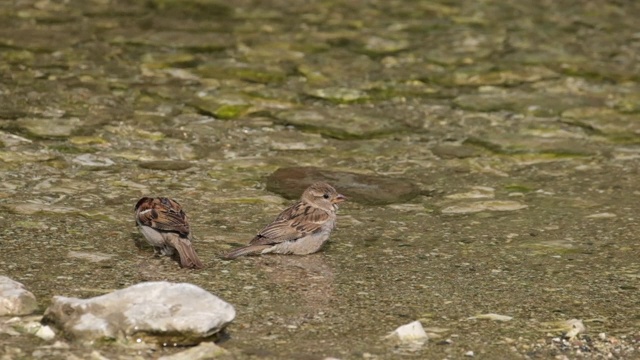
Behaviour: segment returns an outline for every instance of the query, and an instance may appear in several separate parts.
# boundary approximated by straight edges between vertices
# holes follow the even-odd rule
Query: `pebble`
[[[474,319],[484,319],[498,321],[509,321],[513,319],[513,317],[504,315],[501,315],[493,313],[486,313],[488,314],[484,314],[473,316],[468,318],[469,320]]]
[[[219,357],[222,355],[228,354],[228,351],[218,346],[214,343],[210,342],[203,342],[196,346],[189,349],[175,354],[164,356],[159,357],[158,360],[195,360],[214,359]]]
[[[506,201],[495,200],[491,201],[483,201],[466,204],[450,206],[442,210],[442,214],[467,214],[485,211],[514,211],[527,208],[529,206],[519,202],[513,201]]]

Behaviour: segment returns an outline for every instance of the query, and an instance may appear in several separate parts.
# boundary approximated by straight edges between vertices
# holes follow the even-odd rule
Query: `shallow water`
[[[23,283],[37,296],[42,313],[53,295],[90,297],[143,281],[158,280],[195,283],[235,305],[238,315],[222,345],[238,357],[283,358],[462,358],[468,351],[485,358],[551,357],[558,355],[604,358],[610,353],[630,359],[640,351],[640,267],[637,248],[640,147],[640,24],[640,2],[544,2],[438,1],[215,2],[202,0],[104,1],[39,1],[0,3],[0,207],[0,273]],[[266,189],[266,178],[278,167],[309,166],[413,182],[421,195],[384,206],[351,201],[340,208],[339,225],[325,251],[308,257],[267,256],[223,262],[218,255],[248,240],[290,202]],[[203,271],[185,271],[168,258],[156,259],[135,229],[132,209],[142,195],[165,195],[179,200],[192,220],[197,252],[207,265]],[[0,351],[13,358],[87,356],[95,349],[71,343],[69,349],[52,349],[36,337],[0,335]],[[433,339],[421,348],[396,346],[383,338],[388,332],[419,318]],[[575,318],[584,320],[588,336],[568,344],[552,340],[562,334],[547,323]],[[109,358],[153,357],[178,350],[99,346],[100,353]],[[490,313],[512,316],[512,321],[470,320],[471,316]]]

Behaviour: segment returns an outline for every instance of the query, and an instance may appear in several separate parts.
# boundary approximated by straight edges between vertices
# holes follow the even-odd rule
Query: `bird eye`
[[[329,199],[330,195],[325,193],[323,196],[324,199]]]

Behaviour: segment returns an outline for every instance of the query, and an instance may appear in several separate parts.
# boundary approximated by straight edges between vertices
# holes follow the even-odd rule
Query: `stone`
[[[575,339],[579,335],[586,331],[586,327],[582,321],[583,320],[575,319],[554,321],[541,324],[546,328],[543,330],[550,332],[557,332],[562,333],[564,338],[571,340]]]
[[[529,114],[541,117],[552,117],[557,116],[565,111],[570,109],[589,105],[602,103],[602,100],[568,94],[535,94],[515,92],[509,92],[507,93],[491,93],[469,94],[460,95],[453,100],[454,104],[465,110],[471,111],[488,112],[505,110],[518,113]]]
[[[289,167],[278,169],[267,178],[267,190],[274,192],[288,199],[298,199],[302,193],[308,186],[317,181],[324,181],[330,184],[350,200],[363,204],[378,205],[385,205],[395,203],[403,203],[411,200],[420,194],[419,188],[409,180],[401,178],[394,178],[375,175],[368,175],[342,171],[336,171],[326,170],[314,167]]]
[[[398,341],[402,343],[413,342],[424,342],[428,340],[428,336],[425,331],[420,321],[415,321],[408,324],[403,325],[399,327],[391,333],[387,335],[387,338],[393,339]]]
[[[199,344],[199,345],[184,351],[174,354],[160,357],[158,360],[198,360],[213,359],[218,358],[223,355],[229,354],[228,351],[218,346],[214,343],[210,342],[203,342]]]
[[[430,149],[434,155],[444,159],[452,159],[456,158],[460,159],[479,156],[481,152],[480,152],[479,148],[473,146],[461,144],[462,145],[444,144],[434,146]]]
[[[175,346],[194,345],[206,340],[215,339],[216,334],[225,328],[235,317],[235,308],[212,294],[197,286],[188,283],[146,282],[100,296],[87,299],[82,299],[54,296],[51,304],[45,312],[42,322],[46,325],[52,325],[63,332],[66,338],[83,342],[106,341],[118,341],[124,343],[145,341]]]
[[[341,105],[343,106],[329,108],[323,107],[310,107],[302,109],[292,109],[279,112],[274,115],[277,121],[285,125],[292,125],[303,130],[319,133],[328,137],[340,139],[365,139],[400,132],[408,129],[408,124],[405,123],[406,119],[399,118],[399,111],[396,107],[387,108],[380,106],[376,108],[368,108],[363,105]]]
[[[337,87],[328,87],[330,88],[314,89],[305,90],[305,94],[310,96],[332,101],[338,103],[345,103],[361,101],[367,100],[368,96],[365,92],[358,89],[347,88]]]
[[[188,169],[194,165],[187,161],[182,161],[160,160],[155,161],[145,161],[140,163],[139,165],[141,168],[154,170],[173,171],[179,171]]]
[[[524,209],[529,206],[515,201],[503,200],[491,200],[489,201],[482,201],[466,204],[450,206],[442,210],[442,214],[464,214],[475,213],[485,211],[514,211]]]
[[[16,121],[16,125],[24,131],[34,137],[41,138],[49,138],[68,137],[81,126],[81,120],[77,118],[55,118],[51,119],[41,118],[23,118]]]
[[[513,319],[513,317],[509,316],[492,313],[486,313],[488,314],[484,314],[473,316],[468,318],[468,320],[476,320],[480,319],[498,321],[504,322],[509,321]]]
[[[37,308],[37,302],[35,297],[32,293],[25,289],[24,285],[5,276],[0,276],[0,316],[15,315],[27,315],[33,313]]]
[[[72,162],[83,166],[94,167],[108,167],[116,164],[109,158],[92,154],[83,154],[73,158]]]
[[[95,263],[111,259],[115,255],[111,254],[107,254],[98,252],[87,252],[73,251],[69,251],[66,257],[80,259]]]

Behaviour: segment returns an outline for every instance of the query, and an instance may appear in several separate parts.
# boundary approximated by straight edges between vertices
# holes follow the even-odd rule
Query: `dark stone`
[[[475,157],[479,156],[480,154],[479,150],[475,147],[467,145],[462,145],[440,144],[442,145],[437,145],[431,148],[432,153],[437,156],[444,159],[460,158],[460,159],[464,158]]]
[[[381,176],[360,174],[341,171],[333,171],[312,167],[289,167],[279,169],[267,177],[267,190],[274,192],[288,199],[298,199],[303,191],[310,185],[317,181],[325,181],[333,186],[350,200],[363,204],[382,205],[407,202],[420,194],[419,188],[407,179],[401,178],[393,178]]]
[[[161,160],[157,161],[153,161],[141,162],[139,165],[140,167],[145,169],[160,170],[167,170],[176,171],[185,170],[193,166],[192,164],[186,161],[174,161],[166,160],[168,161]]]

